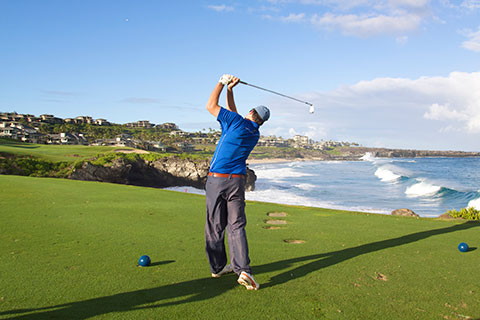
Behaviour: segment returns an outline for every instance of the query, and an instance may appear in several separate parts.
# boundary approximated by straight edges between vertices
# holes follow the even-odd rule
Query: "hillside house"
[[[88,116],[79,116],[75,118],[76,123],[79,124],[92,124],[94,122],[92,117]]]
[[[298,143],[299,144],[309,144],[309,140],[308,136],[296,135],[293,138],[294,142]]]
[[[36,143],[40,140],[43,135],[36,130],[36,129],[18,122],[0,122],[0,136],[23,141],[26,142]]]
[[[41,116],[40,114],[39,120],[42,122],[53,124],[61,124],[63,123],[63,119],[52,116],[54,115],[48,114],[42,114]]]
[[[167,151],[167,147],[160,142],[158,141],[146,141],[146,145],[145,146],[147,150],[159,152],[165,152]]]
[[[162,129],[173,130],[178,130],[178,126],[174,123],[164,123],[162,124],[157,124],[156,127],[158,127]]]
[[[57,144],[76,145],[87,145],[88,143],[87,139],[85,138],[83,134],[71,133],[61,133],[57,134],[48,134],[47,141],[48,144]]]
[[[0,125],[0,137],[2,137],[14,139],[19,139],[19,135],[20,137],[22,135],[22,131],[15,126],[10,126],[10,124],[6,122],[1,122]]]
[[[177,142],[179,143],[175,143],[174,145],[182,150],[182,152],[190,152],[194,151],[194,146],[191,144],[184,142]]]
[[[171,136],[185,136],[186,134],[185,132],[179,129],[175,130],[173,130],[168,134]]]
[[[94,124],[101,126],[105,126],[110,125],[110,121],[109,123],[106,119],[96,119],[94,122]]]
[[[278,147],[288,147],[288,141],[281,139],[283,138],[278,138],[274,136],[266,136],[268,137],[261,136],[259,139],[257,146]]]
[[[135,128],[150,128],[154,127],[154,124],[151,123],[147,120],[141,120],[139,121],[138,121],[130,123],[126,123],[125,126]]]

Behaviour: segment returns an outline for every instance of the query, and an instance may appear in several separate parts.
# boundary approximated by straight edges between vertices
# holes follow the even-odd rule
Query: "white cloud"
[[[318,125],[320,124],[316,123],[311,123],[306,126],[307,127],[299,128],[297,126],[297,129],[293,128],[289,128],[288,132],[289,136],[293,136],[298,135],[307,136],[311,139],[318,141],[327,137],[327,134],[328,130],[324,127]]]
[[[471,11],[480,8],[480,0],[465,0],[460,3],[457,2],[459,1],[442,0],[441,1],[441,2],[445,7],[453,9],[462,10],[466,10]]]
[[[298,14],[290,13],[288,16],[284,17],[280,17],[280,20],[284,22],[300,22],[305,20],[305,14],[303,13]]]
[[[411,31],[417,29],[421,22],[421,17],[413,14],[404,14],[395,16],[381,15],[358,15],[354,14],[342,15],[336,15],[331,13],[327,13],[321,16],[315,14],[310,21],[313,25],[321,29],[340,29],[344,34],[365,37],[383,34],[396,34]]]
[[[312,102],[316,107],[316,112],[312,115],[308,113],[308,109],[300,104],[272,96],[271,101],[264,102],[271,107],[272,117],[262,130],[262,134],[288,137],[297,134],[306,135],[315,140],[329,139],[356,142],[371,146],[381,140],[384,147],[463,149],[478,150],[478,142],[480,130],[480,72],[454,72],[445,77],[421,77],[416,79],[398,78],[379,78],[350,85],[343,86],[331,91],[305,94],[290,94],[299,98]]]
[[[430,5],[431,0],[265,0],[279,8],[286,8],[290,5],[294,4],[308,6],[312,6],[313,10],[307,9],[310,14],[293,14],[291,13],[287,16],[269,16],[262,16],[265,18],[287,22],[302,22],[308,19],[312,25],[320,30],[339,31],[345,35],[353,36],[366,37],[388,34],[391,35],[401,35],[400,44],[405,44],[405,33],[417,30],[423,21],[427,19],[438,20],[433,14]]]
[[[430,106],[428,111],[424,115],[425,119],[438,120],[450,120],[467,121],[469,117],[464,111],[460,112],[459,111],[450,109],[448,105],[440,105],[435,103]]]
[[[464,0],[461,5],[461,6],[470,10],[479,9],[480,7],[480,0]]]
[[[288,131],[288,133],[292,136],[300,134],[293,128],[290,128]]]
[[[389,0],[388,2],[391,6],[396,7],[424,7],[428,5],[430,1],[431,0]]]
[[[469,50],[477,52],[480,52],[480,26],[477,31],[468,31],[466,34],[467,38],[469,38],[469,40],[465,41],[462,43],[462,47]]]
[[[467,132],[472,133],[480,133],[480,86],[480,72],[467,73],[463,72],[453,72],[447,77],[422,77],[416,80],[397,78],[378,78],[371,81],[362,81],[354,85],[340,88],[327,95],[338,104],[367,108],[396,108],[403,109],[410,108],[413,114],[415,110],[422,111],[424,118],[430,120],[455,121],[457,125],[464,125]]]
[[[220,12],[224,12],[233,11],[234,9],[234,7],[225,5],[226,4],[221,4],[223,5],[208,5],[208,9],[209,8],[215,11]]]

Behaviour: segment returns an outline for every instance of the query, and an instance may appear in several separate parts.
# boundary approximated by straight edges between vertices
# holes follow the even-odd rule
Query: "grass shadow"
[[[43,319],[47,318],[70,319],[85,319],[113,312],[124,312],[145,309],[150,309],[201,301],[216,297],[236,287],[235,276],[227,275],[219,279],[207,278],[198,279],[152,288],[139,290],[74,302],[39,308],[21,309],[0,312],[0,316],[11,316],[6,319]],[[410,234],[395,238],[384,240],[327,253],[323,253],[278,261],[254,267],[254,273],[258,274],[287,269],[299,262],[307,262],[306,264],[279,274],[271,278],[268,283],[262,284],[262,288],[273,287],[307,275],[311,273],[359,256],[415,242],[434,236],[468,229],[480,226],[480,223],[472,222],[467,222],[462,224]],[[174,262],[170,260],[155,263],[157,265]]]
[[[261,273],[290,268],[296,263],[301,262],[309,262],[301,266],[272,277],[268,283],[262,285],[263,288],[272,287],[307,275],[312,272],[335,265],[344,261],[363,255],[415,242],[437,235],[444,234],[469,229],[475,227],[479,227],[480,223],[473,221],[469,221],[462,224],[454,225],[449,227],[419,232],[395,238],[379,241],[337,251],[295,258],[264,265],[254,268],[254,273]]]
[[[8,144],[9,147],[17,148],[30,149],[35,149],[40,147],[37,146],[21,145],[18,145]]]
[[[163,265],[173,263],[177,261],[174,260],[166,260],[164,261],[154,262],[150,264],[150,267]]]

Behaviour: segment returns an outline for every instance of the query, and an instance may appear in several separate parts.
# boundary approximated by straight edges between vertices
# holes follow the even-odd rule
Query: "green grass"
[[[247,202],[247,231],[254,274],[262,287],[255,293],[238,286],[234,274],[212,280],[204,251],[203,231],[205,210],[203,196],[139,187],[58,179],[6,176],[0,176],[0,319],[291,319],[457,319],[480,318],[478,295],[480,291],[480,249],[461,254],[457,249],[458,242],[467,242],[472,247],[480,246],[480,222],[471,222],[408,218],[251,202]],[[288,224],[277,230],[264,229],[267,212],[286,211]],[[146,269],[135,266],[142,254],[149,254],[154,264]],[[306,240],[304,244],[287,244],[286,239]]]
[[[73,161],[84,159],[118,149],[118,147],[94,146],[72,145],[49,145],[25,143],[23,142],[6,139],[0,139],[0,153],[3,152],[23,156],[28,155],[55,162],[75,162]],[[122,148],[120,149],[130,149],[132,148]]]

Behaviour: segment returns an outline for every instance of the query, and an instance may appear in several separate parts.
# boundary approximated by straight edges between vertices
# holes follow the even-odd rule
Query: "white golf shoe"
[[[218,278],[225,274],[233,272],[233,266],[232,268],[231,264],[229,264],[225,266],[220,272],[216,273],[213,273],[210,275],[214,278]]]
[[[250,274],[244,271],[242,271],[237,281],[239,284],[245,286],[247,290],[258,290],[260,286],[255,280],[253,276],[253,275]]]

